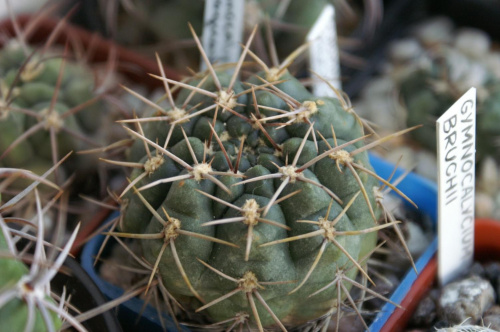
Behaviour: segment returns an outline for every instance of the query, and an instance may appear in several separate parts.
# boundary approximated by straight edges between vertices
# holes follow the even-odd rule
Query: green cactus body
[[[2,303],[0,307],[0,320],[4,326],[13,331],[24,331],[30,316],[27,303],[23,297],[21,290],[17,289],[21,287],[19,281],[30,273],[26,265],[15,257],[9,258],[0,258],[0,285],[0,296],[12,292],[17,292],[20,294],[6,303]],[[49,330],[40,310],[41,309],[35,308],[33,314],[33,323],[31,331],[38,331],[43,332]],[[49,312],[48,317],[55,330],[61,329],[62,322],[58,316],[52,312]],[[10,254],[4,235],[3,231],[0,227],[0,252]],[[50,298],[46,296],[46,301],[50,301],[54,306],[58,305]]]
[[[38,169],[43,165],[50,165],[56,150],[56,157],[61,158],[70,151],[78,151],[89,147],[89,140],[103,145],[104,134],[97,132],[107,110],[102,100],[91,101],[96,96],[94,92],[95,86],[92,71],[88,66],[56,56],[47,52],[43,54],[36,52],[30,55],[31,49],[25,50],[15,39],[4,46],[0,52],[0,73],[2,77],[0,88],[2,93],[0,115],[0,147],[1,163],[7,167],[20,167],[26,169]],[[86,169],[92,161],[88,157],[74,156],[72,160],[77,163],[80,170]],[[59,88],[57,82],[61,70],[63,70]],[[24,139],[17,141],[23,134],[27,135]],[[51,132],[56,138],[51,143]]]
[[[152,156],[155,150],[166,160],[157,170],[146,173],[136,170],[132,177],[144,176],[135,184],[139,191],[126,193],[121,227],[123,232],[143,234],[143,254],[152,265],[158,261],[158,269],[165,286],[174,297],[189,303],[216,322],[244,315],[250,316],[251,324],[267,327],[280,323],[286,326],[295,326],[319,317],[338,305],[336,285],[320,291],[334,280],[340,272],[353,279],[359,272],[353,261],[358,262],[376,246],[375,231],[357,232],[375,227],[377,215],[373,189],[379,185],[376,178],[352,166],[358,165],[372,171],[366,151],[355,152],[363,146],[363,130],[355,115],[336,99],[315,97],[306,90],[299,81],[286,72],[286,83],[276,84],[276,89],[258,87],[262,82],[254,77],[247,81],[255,83],[255,98],[251,92],[233,97],[249,86],[237,81],[229,91],[230,77],[217,73],[221,91],[211,76],[201,86],[207,93],[197,93],[189,102],[190,106],[202,103],[193,113],[216,102],[219,106],[177,125],[178,135],[165,145],[165,134],[173,125],[165,120],[161,135],[144,130]],[[191,90],[184,88],[178,93],[175,104],[182,105]],[[151,157],[143,157],[141,163],[145,164]],[[340,298],[345,298],[345,291],[341,291]],[[362,186],[367,193],[359,194]],[[189,83],[197,86],[200,80]],[[128,130],[137,137],[142,135]],[[211,138],[211,146],[205,145]],[[227,294],[227,298],[216,301]]]

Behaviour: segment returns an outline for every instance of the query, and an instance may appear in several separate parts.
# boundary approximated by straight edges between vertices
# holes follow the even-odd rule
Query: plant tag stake
[[[318,74],[330,83],[337,89],[341,89],[340,75],[339,52],[337,44],[337,34],[335,20],[335,10],[332,4],[328,4],[324,8],[321,14],[311,29],[307,36],[307,41],[310,42],[309,53],[309,65],[312,71]],[[326,82],[320,81],[318,77],[314,77],[313,86],[313,93],[317,96],[325,96],[336,97],[335,93]]]
[[[474,238],[475,169],[476,111],[476,88],[471,88],[437,120],[438,154],[438,277],[440,284],[444,285],[459,275],[471,265],[473,260]]]
[[[202,39],[202,43],[205,51],[211,63],[221,64],[224,63],[237,62],[241,52],[241,46],[244,22],[244,0],[206,0],[204,12],[204,19]],[[201,70],[205,70],[207,66],[201,58]]]

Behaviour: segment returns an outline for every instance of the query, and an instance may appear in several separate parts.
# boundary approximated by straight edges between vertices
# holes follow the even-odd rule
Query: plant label
[[[321,14],[311,29],[307,36],[307,40],[310,44],[309,51],[309,65],[311,70],[318,75],[322,77],[325,81],[323,81],[317,77],[313,77],[313,93],[317,96],[324,96],[337,97],[336,93],[332,90],[329,84],[337,89],[341,89],[340,75],[339,52],[337,42],[337,34],[335,20],[335,10],[332,4],[327,4],[324,8]]]
[[[437,120],[438,184],[438,278],[441,285],[445,285],[466,270],[473,263],[474,233],[475,172],[476,111],[476,88],[471,88]]]
[[[211,63],[219,64],[226,63],[237,62],[241,52],[241,46],[244,23],[244,0],[206,0],[204,12],[204,18],[202,38],[202,43],[205,51]],[[201,58],[201,70],[207,69],[205,62]]]

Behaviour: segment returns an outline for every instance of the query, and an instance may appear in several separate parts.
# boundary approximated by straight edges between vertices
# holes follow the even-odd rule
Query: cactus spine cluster
[[[12,252],[9,251],[9,244],[12,245],[12,239],[7,237],[2,228],[0,231],[0,251],[4,253],[8,252],[14,256],[11,258],[4,258],[0,259],[0,267],[2,271],[0,278],[0,294],[7,298],[0,308],[0,321],[11,329],[17,331],[25,330],[25,326],[28,331],[44,331],[44,322],[40,310],[34,310],[35,317],[30,320],[28,318],[28,303],[23,301],[24,291],[28,292],[29,284],[23,284],[23,278],[29,275],[29,269],[23,262],[15,259],[15,251],[12,247]],[[51,314],[47,321],[54,328],[58,329],[62,324],[61,320],[55,315]],[[51,301],[53,300],[43,298],[43,300]],[[53,301],[51,305],[56,305]]]
[[[60,187],[45,179],[48,174],[39,177],[30,171],[8,168],[0,168],[0,178],[8,177],[25,177],[34,183],[10,200],[0,205],[0,271],[0,320],[7,329],[14,331],[55,331],[61,329],[65,320],[79,331],[85,331],[84,327],[68,313],[65,293],[58,299],[51,291],[50,282],[59,270],[68,254],[77,234],[79,227],[78,225],[63,248],[56,248],[56,245],[51,245],[51,250],[46,249],[47,243],[44,239],[44,216],[46,212],[42,205],[37,186],[41,183],[55,189],[60,193]],[[26,220],[10,216],[13,209],[18,205],[24,205],[28,195],[35,195],[36,207],[36,215],[33,220]],[[28,246],[19,244],[19,238],[28,240]],[[18,223],[25,227],[11,227],[9,223]],[[29,253],[29,245],[34,244],[33,254]],[[2,184],[6,185],[9,181],[8,179]],[[7,189],[2,187],[2,191]]]
[[[392,185],[375,174],[368,159],[367,150],[388,138],[366,144],[362,123],[340,93],[339,99],[314,96],[286,70],[286,65],[270,68],[250,53],[264,69],[243,82],[237,77],[251,41],[251,36],[232,75],[218,70],[206,60],[209,70],[198,74],[186,83],[171,80],[164,75],[159,58],[160,76],[153,75],[165,84],[165,98],[171,104],[167,109],[127,88],[154,110],[146,116],[124,121],[134,125],[134,129],[123,126],[136,141],[129,153],[130,160],[122,164],[134,168],[130,183],[121,195],[122,211],[118,232],[107,233],[115,236],[141,239],[143,254],[153,268],[151,279],[158,273],[168,292],[186,307],[208,316],[211,322],[248,323],[262,330],[273,325],[285,330],[335,311],[340,315],[340,305],[346,297],[355,305],[348,293],[352,286],[363,287],[354,280],[359,272],[370,281],[364,262],[376,247],[378,229],[396,225],[396,221],[378,224],[381,199],[379,181],[397,191]],[[169,85],[177,86],[180,91],[173,97]],[[203,48],[193,31],[197,43],[204,56]]]

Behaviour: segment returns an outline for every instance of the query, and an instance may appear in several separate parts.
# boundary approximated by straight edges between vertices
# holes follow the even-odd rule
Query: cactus
[[[498,52],[491,50],[489,37],[480,31],[471,29],[465,29],[455,32],[450,22],[436,19],[425,24],[417,35],[419,43],[417,53],[421,57],[408,61],[402,65],[406,68],[395,74],[403,103],[407,111],[407,125],[411,126],[417,123],[426,124],[421,130],[413,133],[413,137],[426,148],[435,151],[436,143],[435,120],[443,113],[464,93],[471,87],[477,87],[477,155],[480,160],[489,155],[498,158],[498,128],[495,124],[500,120],[500,64]],[[435,37],[425,35],[425,31],[430,32],[433,27],[440,30],[446,36],[432,43],[428,40]],[[405,47],[403,42],[400,47]]]
[[[0,294],[8,294],[9,291],[13,293],[18,287],[20,293],[23,288],[18,283],[23,277],[29,273],[28,267],[20,261],[3,257],[0,261],[0,266],[3,272],[0,278]],[[14,297],[0,307],[0,318],[3,324],[7,324],[12,330],[20,331],[24,329],[25,325],[29,320],[27,319],[28,313],[28,307],[22,299]],[[30,324],[32,328],[28,328],[27,330],[45,331],[41,312],[37,311],[34,318]],[[5,252],[9,249],[7,243],[7,239],[4,234],[2,229],[0,229],[0,251]],[[50,317],[51,324],[58,329],[63,323],[55,317]]]
[[[157,51],[167,58],[172,67],[184,69],[186,66],[196,68],[198,62],[189,33],[184,29],[186,21],[192,23],[197,32],[202,32],[205,1],[157,0],[134,1],[112,0],[112,6],[108,0],[100,0],[96,2],[99,6],[97,25],[94,4],[82,4],[89,7],[84,11],[93,14],[88,20],[90,28],[97,29],[102,33],[111,37],[121,44],[140,50],[149,55],[151,50]],[[325,5],[332,4],[336,7],[338,27],[342,36],[350,36],[354,28],[363,25],[364,35],[371,35],[381,19],[383,3],[379,0],[367,0],[362,5],[344,0],[314,0],[310,1],[294,0],[287,1],[273,0],[245,0],[244,27],[245,35],[249,35],[255,25],[264,26],[269,20],[277,46],[278,56],[282,58],[305,42],[306,34],[318,18]],[[264,41],[266,32],[258,35],[253,51],[268,63],[277,59],[268,58]],[[360,58],[341,51],[342,60],[353,66],[360,66]],[[351,43],[345,47],[347,52],[353,49]]]
[[[51,41],[62,25],[59,25],[53,32],[46,43],[40,47],[27,46],[25,32],[20,33],[14,38],[9,39],[0,51],[0,88],[1,92],[0,127],[0,166],[28,169],[40,174],[56,163],[60,157],[72,151],[76,151],[105,144],[107,133],[99,129],[109,120],[110,107],[104,104],[102,91],[97,92],[96,78],[90,66],[81,61],[70,60],[67,49],[62,51],[51,45]],[[98,166],[97,159],[74,154],[54,176],[59,178],[58,183],[76,171],[79,175],[88,174]],[[12,18],[13,25],[17,27],[17,22]]]
[[[47,179],[65,160],[61,160],[41,176],[27,170],[12,168],[0,168],[0,211],[0,322],[13,331],[38,332],[62,331],[71,330],[86,332],[94,323],[85,322],[115,307],[144,291],[145,286],[125,293],[111,302],[102,303],[99,297],[88,298],[96,294],[94,290],[87,294],[82,288],[89,285],[77,285],[86,279],[73,274],[82,271],[73,269],[71,264],[66,264],[67,257],[74,248],[76,238],[80,228],[80,222],[71,231],[66,228],[66,214],[68,207],[68,194],[62,191],[61,187]],[[51,242],[45,239],[45,220],[55,205],[59,211],[56,230],[51,235]],[[17,178],[22,178],[30,184],[12,198],[4,199],[11,196],[12,188]],[[16,217],[17,210],[29,210],[32,203],[36,212],[28,218]],[[81,298],[75,301],[75,296],[86,296],[85,309],[74,303],[83,303]],[[43,190],[45,198],[50,198],[50,202],[43,204],[40,194]],[[61,273],[66,276],[56,275]]]
[[[0,292],[3,301],[0,307],[0,321],[14,331],[43,331],[58,330],[62,325],[61,319],[53,312],[49,311],[46,307],[57,308],[57,303],[42,289],[46,286],[44,284],[33,286],[32,282],[34,278],[30,274],[29,268],[20,260],[16,257],[17,253],[13,246],[13,242],[8,233],[4,232],[4,226],[0,230],[0,251],[3,253],[8,252],[13,257],[3,258],[0,259],[0,267],[2,271],[0,278]],[[0,216],[0,223],[5,226],[2,218]]]
[[[38,176],[28,170],[0,168],[0,177],[24,177],[33,182],[28,188],[4,204],[0,204],[0,268],[2,272],[0,276],[0,321],[12,331],[53,331],[61,329],[64,319],[81,332],[86,329],[66,311],[66,302],[65,293],[57,301],[50,290],[50,282],[61,266],[75,239],[79,226],[75,230],[64,247],[56,256],[52,253],[47,253],[45,248],[43,219],[44,213],[37,187],[41,183],[47,186],[60,190],[58,186],[46,179],[48,174]],[[10,228],[7,223],[15,223],[22,219],[9,217],[9,213],[17,204],[21,205],[30,193],[35,195],[37,215],[34,221],[24,220],[24,227],[20,230],[15,227]],[[34,240],[35,248],[32,256],[26,253],[27,248],[18,247],[20,242],[13,237],[19,237]],[[35,232],[36,236],[30,235],[31,230]],[[4,184],[8,185],[8,179]]]
[[[335,312],[346,298],[356,307],[348,293],[351,286],[365,288],[354,280],[359,273],[369,280],[364,261],[376,247],[378,229],[397,226],[397,220],[378,224],[379,215],[390,213],[380,208],[381,196],[379,182],[401,194],[392,184],[376,175],[370,165],[366,151],[393,136],[366,143],[361,122],[341,93],[339,99],[314,96],[284,68],[269,68],[260,61],[264,69],[244,81],[238,79],[240,69],[256,30],[254,29],[233,74],[218,70],[207,61],[208,70],[183,83],[165,77],[158,57],[161,76],[153,75],[164,83],[170,109],[166,109],[129,89],[126,89],[155,110],[147,117],[122,121],[136,125],[134,129],[123,126],[136,141],[129,155],[131,160],[120,164],[133,168],[130,183],[121,194],[122,212],[119,224],[120,231],[106,233],[114,236],[140,239],[144,256],[152,268],[150,282],[158,272],[168,292],[186,307],[208,316],[211,322],[249,323],[260,329],[277,326],[284,330]],[[174,99],[169,85],[177,86],[180,90]],[[198,38],[191,29],[202,54],[206,58]],[[372,295],[388,300],[372,291]]]

